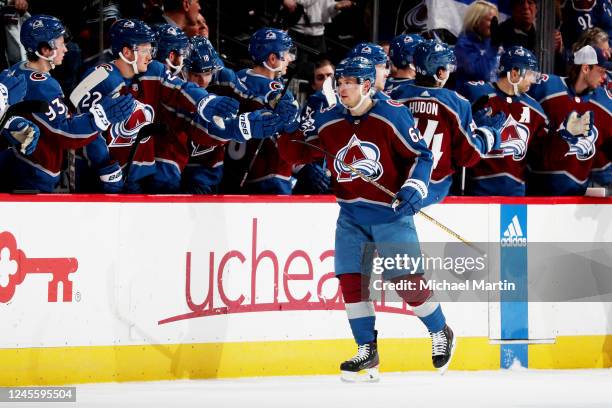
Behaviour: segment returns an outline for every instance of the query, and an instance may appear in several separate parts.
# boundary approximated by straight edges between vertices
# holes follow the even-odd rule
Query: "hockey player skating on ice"
[[[425,39],[417,34],[401,34],[393,39],[390,44],[389,55],[392,65],[390,75],[385,84],[384,92],[395,100],[394,92],[404,84],[408,84],[413,83],[416,75],[415,67],[413,61],[413,55],[417,45]]]
[[[27,90],[23,100],[42,100],[48,102],[49,110],[44,114],[32,114],[27,116],[40,128],[41,135],[37,148],[29,157],[13,148],[15,156],[12,165],[13,189],[37,190],[43,192],[53,192],[59,182],[61,168],[66,150],[82,147],[92,142],[100,132],[104,131],[112,125],[128,118],[134,106],[134,99],[130,96],[115,98],[98,98],[81,115],[72,115],[64,102],[64,96],[59,84],[50,74],[50,70],[61,64],[67,50],[64,42],[65,28],[57,18],[44,15],[35,15],[27,20],[21,28],[20,40],[27,52],[28,60],[17,64],[10,69],[16,75],[23,75],[27,82]]]
[[[546,136],[547,118],[539,103],[526,94],[530,87],[539,81],[540,75],[537,59],[532,52],[516,45],[508,49],[500,58],[499,79],[494,83],[468,82],[464,88],[465,95],[473,105],[482,99],[487,101],[484,106],[493,117],[502,111],[507,117],[501,132],[500,147],[490,152],[473,167],[469,168],[466,191],[468,195],[507,196],[524,196],[528,149],[532,141]],[[491,120],[489,115],[480,115],[475,118],[477,125],[486,125]]]
[[[279,138],[279,149],[287,160],[297,163],[304,163],[322,159],[323,155],[320,151],[291,140],[304,140],[329,152],[337,159],[327,159],[327,167],[331,171],[334,190],[341,209],[336,227],[335,250],[335,273],[339,279],[350,327],[358,347],[357,355],[341,364],[340,369],[345,380],[356,381],[359,372],[366,370],[366,379],[377,380],[379,360],[374,308],[367,286],[371,273],[371,265],[362,259],[364,244],[373,243],[381,257],[393,257],[401,252],[412,256],[420,253],[418,240],[412,216],[420,209],[425,198],[432,165],[432,156],[415,125],[411,115],[406,107],[392,100],[379,100],[370,98],[376,74],[374,64],[361,57],[353,57],[342,61],[336,69],[337,90],[341,103],[333,108],[302,118],[300,128]],[[444,371],[448,366],[454,349],[455,339],[438,302],[434,301],[431,291],[398,291],[428,329],[432,338],[432,360],[435,367]],[[395,282],[421,282],[422,275],[408,275],[405,270],[392,269],[382,276]],[[398,190],[396,203],[392,203],[387,195],[355,174],[346,163],[394,192]],[[398,253],[398,245],[403,248]]]
[[[425,199],[424,206],[439,202],[448,194],[453,178],[453,174],[462,167],[474,166],[487,153],[499,144],[499,129],[503,124],[506,116],[502,113],[489,118],[488,126],[477,127],[473,120],[469,102],[454,91],[443,88],[449,76],[455,69],[456,60],[452,50],[445,43],[429,40],[419,43],[414,52],[414,63],[417,74],[414,84],[405,84],[393,92],[393,98],[404,104],[409,108],[422,135],[433,154],[433,170],[429,186],[429,194]]]
[[[601,149],[608,159],[612,159],[611,139],[612,135],[612,100],[603,85],[607,69],[612,69],[612,63],[605,57],[600,49],[588,45],[576,51],[567,78],[553,75],[543,75],[540,83],[532,87],[529,93],[540,103],[549,120],[549,131],[546,137],[533,140],[531,148],[534,154],[529,153],[529,164],[527,186],[527,195],[581,195],[585,193],[596,153]]]
[[[12,146],[22,151],[23,154],[29,155],[35,150],[40,134],[39,128],[29,120],[19,116],[3,118],[10,106],[22,101],[27,92],[27,84],[23,75],[15,76],[9,70],[5,70],[0,73],[0,120],[7,119],[3,129],[0,130],[6,141]],[[10,153],[3,150],[0,154],[0,167],[4,162],[3,158]]]

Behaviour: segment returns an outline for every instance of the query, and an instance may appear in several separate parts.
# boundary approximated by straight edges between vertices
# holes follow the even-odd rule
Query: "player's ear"
[[[39,53],[44,56],[46,57],[50,56],[53,52],[53,51],[49,46],[45,45],[41,45],[39,48]]]
[[[273,67],[278,63],[279,59],[279,57],[275,54],[277,53],[271,53],[268,57],[268,58],[267,62],[269,66]]]
[[[438,69],[436,73],[437,78],[441,80],[445,78],[446,78],[446,70],[442,68],[438,68]]]
[[[591,69],[591,66],[584,64],[581,67],[581,72],[585,74],[588,74]]]
[[[195,0],[183,0],[183,11],[187,12],[189,10],[191,2]]]
[[[129,59],[133,58],[133,51],[130,47],[125,46],[122,48],[122,52],[123,56],[127,59]]]

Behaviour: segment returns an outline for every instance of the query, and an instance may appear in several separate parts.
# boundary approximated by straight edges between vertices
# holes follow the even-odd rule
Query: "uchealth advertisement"
[[[185,343],[242,341],[351,338],[334,269],[334,236],[338,207],[334,202],[318,203],[103,203],[1,203],[3,214],[11,214],[2,224],[0,276],[0,312],[4,327],[9,327],[0,340],[0,347],[19,347]],[[388,337],[427,337],[405,303],[380,300],[375,306],[379,312],[378,324]],[[484,317],[466,328],[482,335],[486,334],[486,304],[473,308]],[[428,226],[419,229],[434,239],[443,239],[442,233]],[[487,234],[471,226],[472,236]],[[460,307],[449,315],[461,316]]]
[[[0,234],[0,316],[4,330],[0,340],[0,348],[238,342],[276,340],[351,339],[351,334],[334,270],[334,237],[338,206],[333,202],[272,202],[266,203],[230,202],[39,202],[1,203],[2,223]],[[459,336],[487,336],[494,331],[488,293],[515,290],[511,277],[490,273],[491,259],[473,255],[473,262],[444,250],[437,255],[435,246],[426,244],[423,251],[407,263],[396,256],[385,259],[383,247],[374,255],[378,273],[374,273],[372,294],[377,312],[377,328],[388,338],[425,338],[429,336],[403,302],[381,291],[380,272],[389,265],[448,265],[454,265],[447,274],[439,274],[431,284],[440,294],[448,320],[453,322]],[[500,237],[510,237],[509,242],[521,242],[519,234],[526,236],[527,220],[509,213],[507,225],[500,225],[500,204],[451,204],[428,208],[428,213],[472,242],[499,243]],[[448,233],[421,217],[414,217],[420,240],[425,243],[454,241]],[[462,303],[458,291],[470,287],[475,295]],[[533,226],[529,236],[545,237],[542,226]],[[562,330],[563,319],[559,318],[555,330]],[[499,253],[500,245],[494,246],[488,253]],[[593,294],[586,288],[582,293],[586,296]],[[472,264],[479,270],[465,269]],[[602,328],[588,328],[597,333]]]

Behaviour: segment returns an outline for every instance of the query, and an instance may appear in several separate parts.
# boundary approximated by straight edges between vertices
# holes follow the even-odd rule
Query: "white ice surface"
[[[60,403],[39,404],[21,403],[0,404],[0,406],[21,407],[141,407],[154,408],[158,407],[239,408],[355,408],[359,407],[384,408],[402,407],[421,408],[457,408],[461,407],[478,408],[544,408],[612,408],[612,370],[519,370],[464,372],[449,371],[443,376],[433,372],[383,373],[380,383],[345,384],[336,376],[282,377],[211,380],[195,380],[129,383],[91,384],[77,385],[77,403],[66,404]]]

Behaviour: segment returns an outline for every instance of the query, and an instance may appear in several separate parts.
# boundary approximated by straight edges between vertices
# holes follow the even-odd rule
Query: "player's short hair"
[[[182,8],[183,0],[163,0],[163,3],[164,11],[180,11]],[[198,0],[189,0],[189,4],[190,3],[194,1],[200,1]]]
[[[485,0],[477,0],[469,5],[464,16],[463,25],[463,32],[476,32],[476,29],[484,16],[492,10],[494,11],[496,16],[499,17],[498,9],[496,5]]]
[[[438,87],[438,83],[437,82],[433,76],[429,76],[418,73],[416,73],[415,76],[415,85],[425,87],[430,87],[434,88]]]
[[[314,64],[314,70],[324,67],[329,65],[330,66],[335,69],[335,68],[334,64],[328,59],[326,58],[323,58],[316,60]]]

